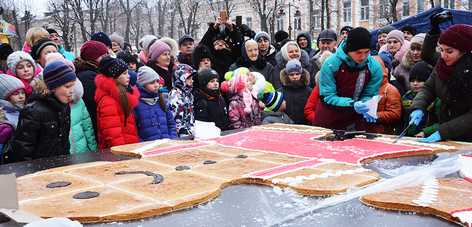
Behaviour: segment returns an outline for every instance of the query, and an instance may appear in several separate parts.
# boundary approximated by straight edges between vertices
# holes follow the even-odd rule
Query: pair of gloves
[[[356,101],[353,106],[355,111],[359,114],[362,114],[365,120],[369,123],[375,123],[377,120],[377,118],[368,114],[369,109],[367,105],[361,101]]]
[[[410,115],[410,118],[409,125],[413,125],[418,126],[422,120],[424,116],[424,112],[422,110],[416,109],[418,110],[414,110]],[[442,139],[440,134],[439,131],[436,131],[428,137],[423,138],[418,141],[422,142],[427,143],[432,143],[441,141]]]

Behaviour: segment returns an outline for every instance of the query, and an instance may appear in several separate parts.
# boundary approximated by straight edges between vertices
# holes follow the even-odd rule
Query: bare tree
[[[95,33],[97,20],[99,18],[99,14],[101,10],[99,7],[100,7],[102,0],[84,0],[85,4],[87,5],[89,17],[90,28],[90,32],[91,34]]]
[[[223,0],[221,1],[207,0],[209,6],[215,21],[216,21],[218,16],[219,16],[218,13],[220,10],[225,10],[228,12],[228,16],[230,17],[236,6],[233,2],[233,0]]]
[[[66,50],[70,50],[72,45],[72,36],[73,28],[74,24],[73,19],[70,14],[71,12],[70,5],[62,1],[53,0],[49,0],[48,4],[50,13],[54,21],[54,23],[59,29],[62,33],[64,43],[64,47]]]
[[[113,0],[100,0],[100,4],[98,18],[100,22],[101,27],[101,31],[108,33],[110,26],[110,16],[111,6],[110,8],[111,2]]]
[[[170,28],[167,30],[169,31],[168,36],[173,38],[175,33],[175,25],[176,13],[175,6],[173,6],[170,10]]]
[[[397,11],[396,7],[398,3],[398,0],[390,0],[388,1],[390,5],[390,17],[386,20],[389,21],[391,23],[398,21],[398,18]]]
[[[135,40],[133,40],[136,47],[138,47],[139,40],[141,36],[142,31],[141,20],[141,8],[143,7],[136,7],[134,18],[132,25],[132,32],[134,39]]]
[[[314,12],[314,0],[308,0],[309,14],[309,28],[310,34],[313,34],[314,30],[314,16],[313,18]]]
[[[200,7],[200,3],[199,0],[187,0],[184,2],[181,0],[176,0],[175,3],[176,9],[180,17],[180,23],[182,24],[184,31],[185,34],[194,34],[195,29],[198,25],[198,23],[196,19],[197,14]],[[185,4],[185,6],[182,5]]]
[[[174,7],[171,9],[175,8],[175,6],[170,4],[171,2],[168,0],[158,0],[157,8],[158,16],[158,34],[160,35],[164,35],[165,26],[166,22],[166,17],[168,16],[169,8],[170,7]],[[175,14],[173,11],[171,15],[171,20],[175,20]],[[174,23],[175,22],[172,22],[172,27]],[[156,33],[151,33],[154,34]]]
[[[82,40],[87,40],[88,33],[86,28],[85,17],[84,9],[85,7],[83,4],[82,0],[67,0],[69,1],[65,1],[65,2],[70,4],[72,11],[74,14],[75,21],[79,26],[81,32]]]
[[[268,26],[269,19],[271,16],[275,19],[273,16],[275,15],[276,11],[278,11],[278,6],[282,5],[283,4],[283,0],[249,0],[249,2],[251,6],[258,15],[259,16],[261,29],[263,31],[269,31]],[[271,2],[275,3],[272,6],[268,3],[271,3]]]
[[[120,5],[123,11],[123,13],[126,18],[125,33],[125,37],[124,37],[126,42],[130,42],[130,37],[132,14],[133,10],[139,5],[140,5],[141,1],[125,0],[119,0]]]
[[[149,29],[150,34],[155,34],[154,23],[153,19],[156,8],[157,8],[153,1],[149,0],[151,1],[144,1],[143,3],[143,7],[145,10],[146,17]]]

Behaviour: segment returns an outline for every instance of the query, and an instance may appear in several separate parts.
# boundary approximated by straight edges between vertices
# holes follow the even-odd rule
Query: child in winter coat
[[[310,82],[310,76],[308,71],[302,68],[300,61],[296,59],[292,59],[287,62],[285,69],[280,72],[280,79],[282,86],[279,90],[283,93],[285,98],[286,104],[286,112],[291,119],[297,124],[309,124],[305,119],[304,112],[304,108],[309,96],[310,96],[312,90],[309,86]]]
[[[73,154],[87,152],[91,151],[93,152],[97,150],[97,145],[93,128],[92,122],[89,114],[82,98],[84,92],[82,83],[77,79],[74,89],[73,99],[71,103],[71,130],[69,138],[71,146],[70,149],[70,153]]]
[[[294,123],[292,119],[285,113],[286,105],[286,101],[284,100],[284,96],[282,92],[276,91],[271,92],[264,93],[262,101],[265,105],[265,110],[262,114],[262,124],[279,123],[290,124]]]
[[[96,76],[95,81],[96,86],[95,101],[97,105],[98,147],[100,149],[105,149],[114,146],[140,142],[139,139],[135,122],[135,116],[133,110],[139,103],[139,92],[137,88],[129,86],[129,82],[128,67],[126,63],[120,59],[113,58],[109,56],[105,56],[100,62],[99,69],[101,73]]]
[[[159,92],[160,85],[159,81],[160,79],[158,74],[151,68],[147,66],[143,66],[138,71],[137,83],[141,95],[139,104],[135,109],[136,119],[139,136],[142,141],[148,141],[167,138],[173,139],[177,138],[177,133],[176,126],[173,115],[170,111],[163,94]]]
[[[254,84],[249,79],[249,70],[246,68],[239,68],[233,72],[233,77],[228,81],[223,82],[221,87],[222,91],[230,95],[228,113],[232,128],[237,129],[244,128],[248,128],[252,126],[259,125],[262,123],[261,115],[262,113],[262,109],[257,98],[256,99],[252,93],[252,89]]]
[[[219,76],[215,70],[209,69],[203,69],[198,72],[198,87],[195,93],[194,110],[195,116],[195,120],[203,121],[208,122],[214,122],[216,126],[222,130],[222,131],[231,129],[226,106],[224,99],[220,93],[219,84],[218,80]]]
[[[0,74],[0,161],[3,156],[3,149],[5,144],[7,144],[17,126],[20,112],[24,107],[25,101],[24,85],[19,79],[4,74]]]
[[[191,136],[193,131],[194,122],[195,122],[193,108],[194,97],[192,93],[193,83],[193,77],[196,72],[192,67],[186,64],[179,64],[174,72],[174,88],[170,91],[169,95],[170,109],[174,117],[177,129],[177,133],[179,137],[186,136]]]
[[[14,76],[22,81],[24,85],[26,97],[29,97],[33,92],[32,82],[35,76],[35,71],[37,67],[35,62],[31,56],[27,53],[22,51],[16,51],[8,56],[7,61],[8,68],[11,76]]]
[[[43,71],[43,75],[44,81],[47,86],[48,92],[42,93],[31,97],[27,106],[21,111],[17,128],[9,145],[6,151],[5,158],[7,162],[14,162],[61,155],[69,154],[70,146],[69,140],[70,124],[70,109],[69,104],[72,100],[73,91],[76,80],[76,75],[67,65],[59,61],[55,61],[48,64]]]

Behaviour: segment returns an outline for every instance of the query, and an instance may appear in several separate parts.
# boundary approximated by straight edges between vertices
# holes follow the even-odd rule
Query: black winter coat
[[[280,79],[282,84],[282,88],[278,89],[284,94],[284,98],[286,102],[286,108],[285,112],[295,124],[300,124],[309,125],[309,122],[305,119],[304,112],[304,108],[312,90],[308,85],[310,84],[309,79],[309,74],[307,70],[303,70],[302,76],[298,84],[293,84],[295,83],[289,81],[288,76],[283,69],[280,73]]]
[[[221,95],[215,96],[211,96],[204,91],[200,89],[195,93],[194,110],[195,116],[195,120],[207,122],[215,122],[215,125],[223,131],[230,129],[230,124],[227,111],[226,103]]]
[[[6,162],[15,162],[35,159],[60,155],[64,155],[69,154],[70,145],[69,141],[70,121],[70,109],[69,105],[61,103],[51,94],[44,96],[36,96],[20,113],[18,126],[7,149],[5,158]]]
[[[77,76],[83,85],[84,93],[82,98],[92,121],[96,139],[97,137],[97,106],[95,100],[95,93],[96,89],[95,82],[95,78],[98,73],[98,67],[94,63],[83,61],[79,59],[76,59],[75,64]]]

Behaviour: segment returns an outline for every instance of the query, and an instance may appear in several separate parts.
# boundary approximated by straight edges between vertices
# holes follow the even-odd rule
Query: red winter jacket
[[[101,149],[109,148],[115,146],[139,142],[139,139],[135,122],[135,118],[133,109],[139,104],[139,92],[137,88],[133,87],[132,91],[127,93],[128,100],[130,111],[128,118],[124,119],[124,114],[120,105],[119,98],[119,92],[115,80],[112,78],[106,77],[102,74],[98,74],[95,79],[96,90],[95,95],[95,101],[97,104],[97,117],[98,139],[98,148]]]
[[[317,86],[313,88],[312,92],[309,97],[305,105],[304,110],[304,115],[306,120],[312,125],[314,124],[316,113],[316,107],[319,101],[319,90],[318,86]]]

